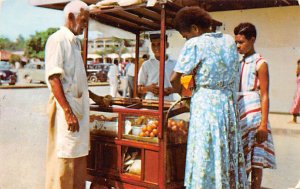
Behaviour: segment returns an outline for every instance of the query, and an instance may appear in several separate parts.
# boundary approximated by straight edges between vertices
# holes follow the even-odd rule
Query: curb
[[[272,134],[275,135],[285,135],[292,136],[296,136],[300,135],[300,130],[296,129],[279,128],[272,128]]]

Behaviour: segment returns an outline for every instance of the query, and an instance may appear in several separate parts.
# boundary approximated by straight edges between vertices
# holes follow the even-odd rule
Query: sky
[[[44,8],[35,7],[29,4],[29,0],[6,0],[0,0],[0,33],[0,37],[6,37],[11,40],[15,40],[20,34],[26,39],[30,37],[30,35],[34,35],[36,31],[45,31],[50,27],[54,27],[59,28],[62,24],[63,26],[64,18],[62,11],[55,10]],[[1,1],[3,2],[1,7]]]

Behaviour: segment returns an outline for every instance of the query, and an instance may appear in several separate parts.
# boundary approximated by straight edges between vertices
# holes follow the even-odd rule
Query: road
[[[29,88],[11,89],[9,88],[0,90],[0,163],[0,189],[13,189],[17,188],[28,189],[39,189],[44,187],[45,167],[46,141],[47,137],[47,124],[46,105],[49,94],[48,88]],[[291,117],[290,115],[270,114],[270,120],[273,130],[273,134],[278,168],[275,170],[265,170],[262,186],[266,189],[286,189],[295,187],[300,177],[300,152],[299,148],[300,140],[300,124],[295,125],[287,124]],[[108,94],[109,90],[109,86],[104,87],[91,87],[92,91],[98,94]]]
[[[277,167],[275,170],[265,169],[264,174],[262,186],[266,189],[286,189],[295,187],[300,179],[300,152],[299,148],[300,142],[300,124],[290,124],[286,123],[291,119],[291,115],[270,114],[270,119],[271,125],[273,129],[273,136],[275,148]]]

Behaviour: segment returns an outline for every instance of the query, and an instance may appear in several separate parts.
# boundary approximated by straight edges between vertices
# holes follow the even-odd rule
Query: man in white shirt
[[[123,97],[126,97],[127,93],[127,88],[128,90],[130,99],[131,98],[133,97],[134,84],[135,68],[135,64],[131,61],[130,61],[126,64],[125,71],[126,69],[125,84],[123,95]]]
[[[160,34],[151,34],[150,37],[151,47],[155,57],[148,60],[143,63],[139,71],[138,78],[138,93],[145,96],[143,97],[146,99],[158,99],[159,89],[158,82],[159,84],[159,77],[160,43]],[[176,63],[174,60],[168,59],[165,62],[165,68],[164,91],[164,99],[172,101],[176,99],[174,99],[174,95],[172,92],[172,86],[170,82],[170,77]],[[166,42],[167,46],[168,48],[168,42],[167,44]]]
[[[112,63],[111,62],[107,76],[109,81],[110,87],[110,94],[112,97],[116,97],[117,96],[118,86],[118,79],[119,73],[118,66],[116,64]]]
[[[87,5],[80,0],[75,0],[68,3],[64,9],[65,19],[65,25],[56,32],[50,36],[47,42],[45,52],[45,71],[46,81],[51,94],[48,105],[49,122],[48,145],[47,156],[46,189],[85,189],[86,167],[86,159],[89,149],[89,99],[87,79],[83,62],[81,55],[81,41],[75,36],[82,34],[84,29],[87,27],[89,14]]]

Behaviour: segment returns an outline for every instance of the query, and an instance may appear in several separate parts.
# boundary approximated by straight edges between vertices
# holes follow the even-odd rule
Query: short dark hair
[[[149,59],[149,55],[147,54],[145,54],[141,57],[144,59]]]
[[[156,34],[150,34],[149,36],[150,40],[156,39],[160,39],[160,34],[158,33],[154,33]],[[168,40],[168,36],[166,35],[165,34],[166,42]]]
[[[251,23],[245,22],[246,23],[241,23],[237,26],[234,29],[234,34],[237,35],[244,35],[247,40],[249,40],[253,37],[255,37],[256,39],[257,33],[255,26]]]
[[[174,26],[176,30],[180,32],[185,31],[190,31],[192,25],[195,25],[203,29],[208,29],[211,27],[212,23],[212,19],[208,12],[201,8],[199,7],[193,6],[191,7],[185,7],[179,10],[179,12],[177,12],[176,16],[173,22],[174,22]]]

